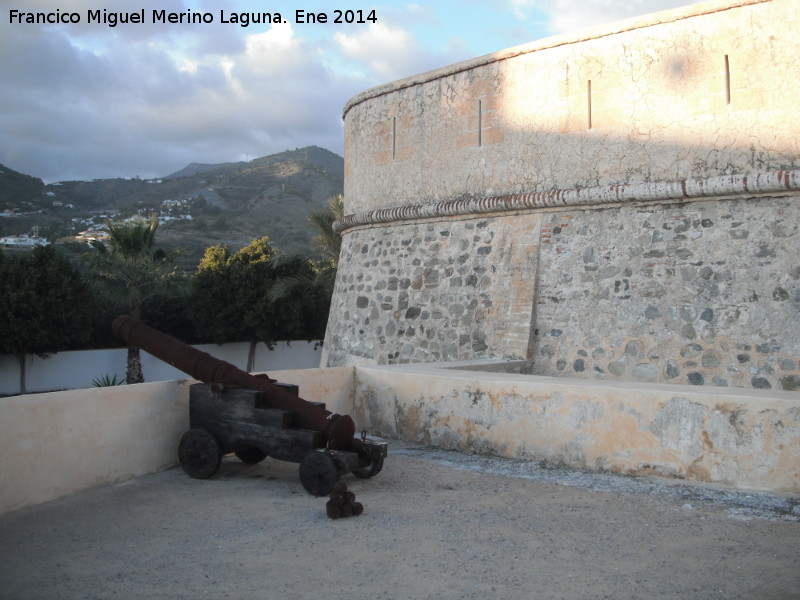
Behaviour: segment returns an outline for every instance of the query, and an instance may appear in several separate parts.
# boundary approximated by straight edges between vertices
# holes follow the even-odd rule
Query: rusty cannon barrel
[[[219,384],[225,387],[265,391],[270,408],[293,411],[296,426],[317,431],[323,433],[325,446],[330,449],[347,450],[362,448],[363,442],[354,438],[355,424],[350,416],[332,413],[321,407],[300,398],[272,383],[274,381],[266,377],[252,375],[226,362],[188,345],[125,315],[121,315],[112,322],[112,333],[128,344],[141,349],[198,380],[208,384]]]

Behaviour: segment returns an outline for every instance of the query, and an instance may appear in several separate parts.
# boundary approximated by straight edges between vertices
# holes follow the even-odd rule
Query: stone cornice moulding
[[[553,208],[590,207],[597,205],[675,201],[743,195],[759,195],[800,191],[800,169],[775,171],[661,182],[601,186],[578,189],[523,193],[501,196],[456,199],[426,204],[391,207],[347,215],[333,223],[333,230],[338,233],[357,226],[384,224],[421,219],[464,216],[481,214]]]

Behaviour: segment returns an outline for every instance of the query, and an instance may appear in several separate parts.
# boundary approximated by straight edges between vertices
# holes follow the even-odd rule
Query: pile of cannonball
[[[347,485],[343,482],[337,482],[334,487],[329,497],[330,498],[326,504],[326,511],[329,518],[334,519],[361,515],[364,509],[363,505],[355,500],[355,494],[347,490]]]

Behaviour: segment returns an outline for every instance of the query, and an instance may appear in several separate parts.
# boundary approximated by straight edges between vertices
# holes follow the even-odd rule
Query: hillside
[[[41,201],[45,186],[41,179],[20,173],[0,164],[0,212],[4,212],[6,209],[18,204],[28,203],[32,206],[39,201]]]
[[[26,232],[35,226],[52,240],[101,224],[111,215],[120,219],[137,213],[146,215],[154,212],[172,220],[163,222],[159,229],[159,242],[166,246],[185,249],[181,267],[193,270],[206,247],[225,242],[235,250],[260,237],[268,235],[272,244],[286,254],[297,253],[311,255],[314,234],[307,221],[308,212],[324,207],[331,196],[343,192],[343,158],[319,147],[308,147],[237,163],[205,164],[193,163],[174,173],[159,179],[118,178],[87,181],[67,181],[44,186],[41,181],[0,167],[14,175],[0,180],[0,195],[5,188],[10,199],[0,209],[13,211],[13,217],[0,220],[0,235]],[[10,190],[20,190],[24,184],[26,192],[13,194]]]

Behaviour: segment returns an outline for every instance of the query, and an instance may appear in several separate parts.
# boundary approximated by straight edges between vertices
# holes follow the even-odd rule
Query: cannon
[[[378,474],[387,455],[387,444],[368,440],[365,433],[355,438],[355,425],[350,415],[340,415],[326,410],[324,403],[306,401],[300,397],[297,386],[280,383],[264,374],[252,375],[123,314],[112,322],[112,333],[129,345],[140,348],[201,382],[190,386],[190,428],[181,438],[178,449],[179,461],[185,472],[192,477],[204,479],[213,476],[219,469],[223,455],[233,453],[246,464],[257,464],[269,456],[281,460],[299,463],[299,478],[304,488],[314,496],[328,495],[341,476],[350,473],[360,478],[368,478]]]

